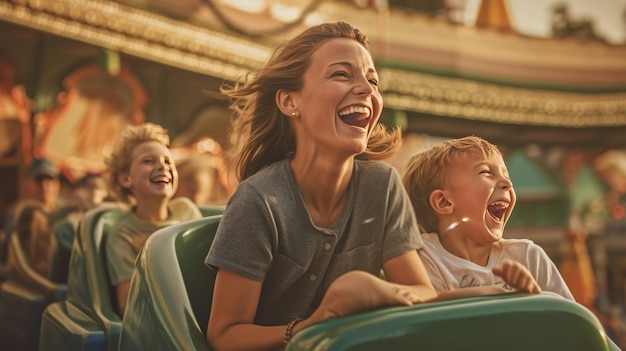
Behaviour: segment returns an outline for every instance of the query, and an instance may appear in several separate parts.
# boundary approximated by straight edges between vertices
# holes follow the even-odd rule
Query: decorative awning
[[[346,8],[350,4],[326,1],[316,9],[316,16],[321,20],[341,19],[351,22],[369,34],[381,77],[381,87],[387,108],[421,115],[509,125],[586,128],[626,127],[626,47],[591,42],[584,43],[567,40],[527,38],[513,33],[483,31],[432,20],[416,19],[405,13],[386,13],[387,27],[380,28],[380,14],[370,9]],[[0,0],[0,20],[13,23],[169,65],[227,80],[235,79],[264,63],[273,47],[282,37],[252,38],[231,32],[217,25],[211,28],[168,17],[146,10],[112,1],[95,0]],[[582,57],[573,53],[587,51]]]

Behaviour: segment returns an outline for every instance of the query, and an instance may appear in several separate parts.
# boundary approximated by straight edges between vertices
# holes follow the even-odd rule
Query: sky
[[[580,20],[585,18],[593,19],[596,31],[599,35],[605,37],[610,43],[619,44],[626,44],[626,0],[505,0],[511,19],[512,23],[518,32],[531,36],[546,37],[550,36],[551,31],[550,27],[552,8],[556,3],[567,3],[570,15],[574,19]],[[466,0],[465,20],[466,24],[473,24],[475,20],[481,0]]]

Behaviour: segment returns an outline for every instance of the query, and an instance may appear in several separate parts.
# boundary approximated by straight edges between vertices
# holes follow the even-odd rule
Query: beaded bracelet
[[[296,318],[288,323],[286,329],[284,336],[284,344],[287,345],[291,339],[292,335],[293,328],[300,322],[303,321],[303,318]]]

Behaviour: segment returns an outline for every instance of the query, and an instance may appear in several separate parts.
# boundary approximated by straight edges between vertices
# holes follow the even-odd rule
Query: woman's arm
[[[415,291],[402,285],[388,282],[364,271],[350,271],[337,278],[329,287],[320,305],[309,318],[296,325],[291,334],[295,334],[307,326],[329,318],[343,317],[380,308],[394,306],[409,306],[422,300],[423,296],[417,296]]]
[[[391,259],[383,263],[383,269],[388,281],[408,289],[417,295],[417,299],[412,303],[419,303],[435,298],[437,294],[431,283],[421,260],[416,250],[411,250],[401,255]]]
[[[283,348],[284,342],[284,335],[286,326],[262,326],[253,324],[261,292],[262,282],[246,278],[240,275],[224,269],[219,269],[217,275],[214,287],[213,301],[207,329],[207,341],[213,350],[279,350]]]
[[[229,271],[220,268],[217,275],[214,291],[213,303],[207,330],[207,340],[213,350],[280,350],[284,348],[286,325],[267,327],[254,324],[254,317],[257,309],[262,283],[257,281],[251,280]],[[346,316],[383,307],[394,306],[409,306],[415,302],[415,297],[411,296],[412,291],[405,289],[400,285],[387,282],[374,275],[361,271],[353,271],[345,274],[336,279],[330,286],[320,305],[310,317],[295,325],[290,335],[294,335],[305,327],[329,318]]]

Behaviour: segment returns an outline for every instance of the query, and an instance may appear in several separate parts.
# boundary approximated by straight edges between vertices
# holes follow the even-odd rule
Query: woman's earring
[[[291,112],[291,116],[293,117],[297,117],[297,112],[293,111],[295,112]]]

